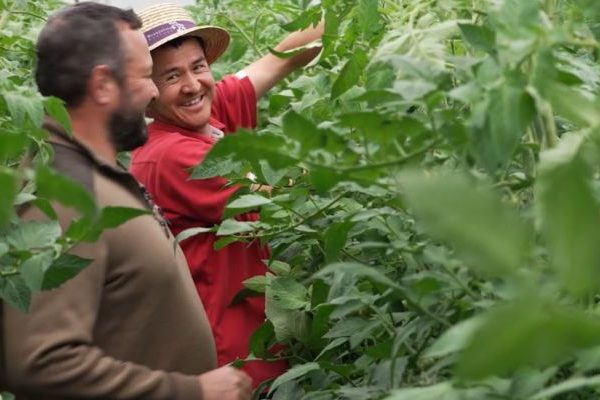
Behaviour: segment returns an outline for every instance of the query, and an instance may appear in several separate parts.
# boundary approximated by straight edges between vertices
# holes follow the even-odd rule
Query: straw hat
[[[226,30],[215,26],[198,26],[194,21],[189,12],[179,5],[171,3],[165,3],[152,6],[136,13],[142,21],[142,30],[145,36],[151,51],[171,40],[184,36],[196,36],[203,39],[206,59],[209,64],[215,61],[227,48],[230,40],[230,36]]]

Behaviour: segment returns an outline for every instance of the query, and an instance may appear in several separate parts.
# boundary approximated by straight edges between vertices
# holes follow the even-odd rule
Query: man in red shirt
[[[236,74],[215,83],[209,65],[223,53],[229,41],[228,32],[216,27],[198,27],[185,10],[178,6],[162,4],[147,9],[139,13],[154,63],[152,77],[160,93],[147,112],[155,121],[149,125],[149,141],[132,154],[131,173],[145,185],[163,211],[174,234],[192,227],[209,227],[220,223],[225,205],[230,197],[238,188],[234,186],[226,186],[226,179],[219,177],[200,180],[190,180],[190,169],[199,164],[219,138],[240,128],[254,128],[256,124],[256,111],[257,99],[290,73],[312,61],[321,48],[308,49],[292,57],[284,59],[268,54]],[[182,245],[198,292],[204,304],[215,337],[219,366],[248,356],[248,344],[251,334],[265,320],[264,297],[247,298],[233,305],[232,301],[246,279],[267,272],[262,260],[268,258],[268,250],[257,241],[250,243],[233,243],[218,251],[213,248],[216,238],[211,232],[182,241]],[[285,363],[249,362],[244,367],[256,384],[280,374],[287,368]],[[275,48],[279,51],[285,51],[303,46],[321,37],[324,27],[320,26],[291,34]],[[241,216],[240,220],[257,220],[257,213],[248,213]]]

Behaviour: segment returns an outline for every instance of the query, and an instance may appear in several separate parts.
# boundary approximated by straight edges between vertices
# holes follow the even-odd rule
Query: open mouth
[[[204,100],[205,96],[206,95],[201,95],[199,96],[194,98],[183,103],[182,106],[187,107],[191,107],[195,106],[199,104]]]

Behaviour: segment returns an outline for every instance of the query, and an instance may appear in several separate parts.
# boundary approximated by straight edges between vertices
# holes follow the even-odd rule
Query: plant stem
[[[441,142],[441,139],[437,139],[420,149],[414,151],[401,158],[389,161],[378,163],[356,166],[352,167],[338,168],[333,168],[342,173],[349,172],[354,172],[366,170],[383,168],[402,165],[424,154],[433,148],[433,147]]]
[[[313,213],[307,216],[303,219],[295,224],[292,225],[275,232],[265,233],[263,236],[265,237],[276,236],[282,233],[289,232],[287,231],[293,230],[302,225],[313,218],[314,218],[320,214],[333,206],[349,193],[344,192],[339,195],[329,203],[322,208],[319,209]]]
[[[257,56],[261,57],[262,55],[261,51],[260,51],[256,45],[245,31],[237,21],[236,21],[227,14],[221,11],[220,15],[222,16],[237,29],[244,39],[253,50]]]

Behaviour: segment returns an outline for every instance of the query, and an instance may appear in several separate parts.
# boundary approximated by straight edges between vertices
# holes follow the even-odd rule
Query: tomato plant
[[[598,154],[598,6],[592,1],[429,1],[326,1],[206,2],[195,10],[233,31],[237,43],[215,68],[218,74],[235,71],[276,43],[274,25],[291,31],[326,19],[326,32],[319,62],[285,82],[262,103],[262,125],[258,132],[243,133],[222,139],[195,172],[197,178],[224,174],[236,183],[251,170],[263,184],[273,187],[272,197],[242,191],[228,206],[228,217],[261,205],[261,223],[241,223],[229,218],[216,229],[222,247],[234,240],[264,240],[272,244],[271,273],[245,282],[248,290],[266,293],[268,321],[254,334],[251,346],[254,357],[271,357],[267,350],[276,340],[288,346],[279,356],[289,359],[292,369],[270,385],[275,398],[386,398],[390,399],[593,398],[599,377],[594,376],[600,324],[596,311],[600,254],[593,235],[600,211],[597,192]]]
[[[192,10],[199,20],[226,27],[234,36],[230,49],[212,68],[217,77],[237,71],[267,51],[285,33],[325,20],[322,54],[313,65],[287,79],[260,102],[260,127],[254,132],[240,132],[222,139],[194,173],[195,178],[223,175],[249,189],[248,171],[261,183],[272,187],[271,195],[242,189],[229,204],[223,224],[213,228],[221,238],[217,247],[236,241],[263,240],[273,248],[267,275],[249,279],[242,296],[265,292],[267,320],[251,339],[252,357],[288,359],[291,370],[270,384],[274,399],[589,399],[597,397],[600,342],[597,294],[600,286],[600,250],[595,237],[600,212],[598,176],[600,134],[598,46],[600,35],[600,4],[593,0],[199,0]],[[0,97],[0,297],[25,309],[31,292],[44,288],[42,271],[57,271],[67,278],[60,258],[78,240],[92,240],[99,232],[91,226],[109,227],[127,216],[97,210],[79,188],[45,167],[51,154],[40,126],[44,111],[66,123],[61,102],[37,96],[31,78],[34,36],[55,3],[0,1],[0,53],[2,93]],[[82,217],[70,232],[63,232],[51,222],[36,226],[20,221],[15,208],[30,202],[51,212],[52,200],[80,209]],[[261,222],[247,223],[232,219],[237,213],[261,207]],[[268,350],[277,341],[286,347],[274,356]]]

